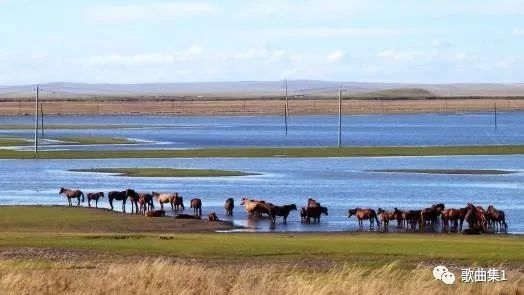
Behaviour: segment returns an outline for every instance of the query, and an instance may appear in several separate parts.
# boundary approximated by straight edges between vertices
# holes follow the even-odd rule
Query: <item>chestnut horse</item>
[[[504,232],[507,233],[507,224],[505,220],[505,213],[504,211],[495,209],[493,205],[489,205],[487,209],[487,216],[488,220],[492,225],[495,229],[493,230],[498,231],[502,231],[502,227],[504,227]]]
[[[444,210],[445,209],[445,205],[441,203],[440,203],[432,205],[430,208],[425,208],[421,210],[421,219],[420,228],[421,232],[425,228],[426,224],[429,225],[430,229],[433,229],[435,224],[438,222],[438,218]]]
[[[138,193],[139,197],[138,202],[139,206],[139,210],[141,214],[144,214],[149,211],[154,210],[154,206],[153,197],[151,194],[143,193]]]
[[[88,200],[88,206],[91,207],[91,203],[90,205],[91,200],[95,200],[95,207],[98,208],[98,202],[99,198],[104,198],[104,193],[102,192],[98,192],[96,193],[88,193],[86,196]]]
[[[201,216],[202,214],[202,203],[201,199],[197,198],[193,198],[190,202],[190,208],[193,208],[194,212],[194,216],[195,215]]]
[[[377,215],[374,209],[366,209],[357,208],[353,209],[349,209],[348,212],[348,218],[349,218],[354,215],[357,217],[359,223],[359,227],[362,228],[363,226],[363,220],[369,219],[370,223],[370,228],[374,227],[374,222],[376,221],[378,225],[379,223],[379,219],[378,221]]]
[[[71,207],[73,206],[72,203],[71,199],[74,198],[78,199],[77,206],[80,206],[80,199],[83,203],[84,201],[84,195],[82,191],[78,190],[74,190],[68,189],[61,187],[59,193],[59,195],[64,194],[64,195],[68,200],[68,206]]]
[[[322,214],[328,215],[328,210],[327,208],[320,205],[321,204],[312,199],[308,199],[308,205],[307,207],[302,209],[304,211],[305,217],[303,217],[304,221],[308,222],[306,223],[311,223],[311,218],[313,218],[313,222],[317,222],[320,223],[320,219]],[[302,215],[303,214],[301,210],[301,217]]]
[[[231,216],[233,215],[234,203],[234,199],[232,198],[228,198],[225,202],[224,209],[225,207],[226,213],[226,214]]]
[[[391,212],[383,210],[382,208],[378,208],[377,211],[378,215],[380,218],[380,222],[383,226],[384,227],[384,231],[388,231],[389,222],[390,220],[394,220],[396,216],[395,213],[396,212]]]
[[[441,215],[442,223],[443,227],[443,231],[449,231],[451,221],[452,222],[453,222],[451,229],[451,230],[458,231],[462,231],[462,226],[466,210],[465,208],[457,209],[453,208],[449,208],[449,209],[444,210]],[[459,227],[459,220],[460,222],[460,230]]]
[[[472,203],[468,203],[466,207],[466,210],[465,219],[469,226],[469,232],[474,233],[478,233],[482,231],[485,232],[486,230],[486,226],[487,222],[486,217],[482,209],[473,205]]]
[[[408,210],[403,212],[402,217],[403,218],[407,229],[408,225],[411,230],[415,230],[417,225],[421,223],[421,211],[423,210]]]
[[[183,203],[183,197],[181,196],[177,193],[175,193],[175,198],[173,200],[174,210],[178,211],[181,210],[185,210],[185,207]]]
[[[108,198],[111,209],[112,210],[114,209],[113,204],[113,200],[117,200],[122,201],[122,212],[126,213],[126,209],[125,206],[128,196],[126,191],[112,191],[108,193]]]

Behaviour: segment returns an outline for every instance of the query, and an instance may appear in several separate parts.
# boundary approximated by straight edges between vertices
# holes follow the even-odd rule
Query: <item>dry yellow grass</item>
[[[282,115],[284,110],[284,102],[280,100],[266,100],[262,99],[246,100],[209,100],[177,101],[145,100],[121,101],[113,101],[109,100],[101,101],[43,101],[45,114],[155,114],[178,115]],[[518,98],[486,98],[481,99],[465,98],[456,98],[448,99],[442,98],[428,99],[406,99],[392,100],[370,99],[358,99],[344,100],[342,110],[344,114],[420,113],[441,112],[492,112],[495,102],[499,111],[513,111],[524,110],[524,99]],[[294,99],[289,101],[289,110],[291,115],[308,114],[336,114],[338,110],[338,100],[334,99]],[[30,101],[0,101],[0,115],[10,115],[31,114],[34,110],[34,103]]]
[[[430,267],[421,266],[412,270],[401,270],[394,264],[389,264],[380,269],[372,270],[356,266],[347,266],[336,267],[328,271],[316,271],[272,265],[258,265],[252,266],[226,265],[222,266],[174,262],[165,258],[153,261],[148,261],[121,263],[69,263],[17,262],[13,260],[0,261],[0,293],[15,294],[235,294],[457,294],[522,294],[524,290],[524,275],[517,271],[509,273],[509,281],[500,283],[479,283],[469,284],[457,282],[451,287],[433,279]]]

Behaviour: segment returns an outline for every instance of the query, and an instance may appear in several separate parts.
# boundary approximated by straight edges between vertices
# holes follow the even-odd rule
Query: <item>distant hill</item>
[[[240,81],[238,82],[211,82],[177,83],[125,84],[96,84],[74,83],[50,83],[41,85],[43,98],[65,99],[70,98],[80,99],[99,98],[137,97],[144,98],[169,97],[193,97],[197,98],[214,97],[246,98],[253,97],[273,97],[283,95],[284,81]],[[306,80],[288,80],[288,92],[290,96],[305,97],[335,96],[339,87],[343,87],[344,95],[368,97],[372,96],[383,97],[419,97],[442,96],[524,96],[524,84],[411,84],[389,83],[354,82]],[[34,85],[21,85],[19,86],[0,86],[0,99],[21,98],[29,98],[34,96]]]

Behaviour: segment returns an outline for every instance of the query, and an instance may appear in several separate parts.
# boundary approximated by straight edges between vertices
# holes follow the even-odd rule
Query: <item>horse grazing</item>
[[[493,205],[489,205],[487,209],[487,218],[490,223],[494,228],[495,226],[495,230],[502,231],[502,227],[504,227],[504,232],[507,233],[507,224],[505,220],[505,212],[501,210],[497,210]]]
[[[62,187],[61,186],[59,193],[59,195],[64,194],[64,195],[68,200],[68,206],[71,207],[73,206],[72,203],[71,199],[74,198],[78,199],[77,206],[80,206],[80,199],[83,203],[84,201],[84,195],[82,191],[78,190],[67,189]]]
[[[111,209],[112,210],[114,209],[113,204],[113,200],[123,201],[122,202],[122,210],[125,214],[126,210],[126,207],[125,207],[128,196],[126,191],[112,191],[108,193],[108,198]]]
[[[355,208],[353,209],[349,209],[348,212],[348,218],[349,218],[354,215],[357,217],[359,223],[359,227],[362,228],[363,226],[363,220],[369,219],[370,223],[370,228],[374,227],[375,220],[379,225],[379,221],[377,217],[376,211],[373,209],[367,209]]]
[[[224,209],[225,207],[226,213],[226,214],[231,216],[233,215],[234,203],[234,199],[232,198],[228,198],[225,202]]]
[[[445,208],[444,204],[440,203],[432,205],[430,208],[425,208],[421,210],[421,219],[420,228],[421,232],[425,227],[427,223],[431,229],[433,229],[435,224],[438,222],[438,218],[444,210]]]
[[[130,201],[132,206],[132,210],[131,213],[139,214],[139,209],[138,204],[140,200],[140,196],[135,190],[131,189],[126,189],[126,194]]]
[[[174,205],[175,196],[179,194],[176,193],[174,194],[163,194],[156,192],[152,192],[153,197],[160,203],[161,209],[162,210],[164,210],[164,205],[162,204],[168,203],[170,204],[173,211],[175,210]]]
[[[193,198],[190,202],[190,208],[193,208],[195,216],[196,215],[201,216],[202,214],[202,203],[201,199],[197,198]]]
[[[276,216],[282,216],[283,218],[283,223],[286,224],[287,222],[287,218],[292,210],[297,210],[297,208],[295,204],[289,204],[291,205],[277,206],[272,206],[270,209],[270,214],[274,224],[276,220]]]
[[[154,209],[154,206],[153,197],[151,194],[143,193],[138,193],[139,197],[138,200],[139,210],[141,214],[145,214],[145,213]]]
[[[215,212],[211,212],[210,214],[209,212],[208,219],[210,221],[215,222],[220,221]]]
[[[88,202],[88,206],[91,207],[91,200],[95,200],[95,207],[98,208],[98,202],[99,198],[104,198],[104,193],[102,192],[99,192],[95,193],[87,193],[86,198],[87,196]]]
[[[145,216],[150,217],[161,217],[165,216],[165,210],[157,210],[153,211],[147,211],[145,214]]]

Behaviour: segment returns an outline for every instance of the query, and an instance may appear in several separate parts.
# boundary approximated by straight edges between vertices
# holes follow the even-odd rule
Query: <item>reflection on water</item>
[[[448,207],[461,208],[469,201],[487,207],[490,203],[506,212],[510,233],[524,232],[524,172],[504,175],[441,175],[398,173],[374,173],[366,170],[381,169],[493,169],[524,171],[524,156],[510,155],[503,156],[406,157],[352,158],[309,158],[305,159],[259,158],[159,159],[51,160],[0,160],[0,204],[67,204],[66,198],[58,196],[58,190],[61,186],[81,189],[85,192],[109,191],[130,188],[142,191],[180,192],[187,203],[193,196],[203,199],[203,216],[214,210],[221,220],[232,220],[235,224],[259,231],[358,231],[358,222],[353,218],[347,219],[347,209],[357,207],[383,208],[390,211],[394,206],[403,209],[419,209],[441,201]],[[329,216],[322,216],[321,224],[301,224],[298,212],[293,211],[284,225],[279,217],[275,229],[270,228],[268,220],[249,220],[240,202],[243,195],[278,204],[296,204],[298,208],[303,207],[310,196],[329,208]],[[243,177],[175,178],[133,178],[103,174],[69,172],[68,169],[89,169],[102,167],[150,167],[199,168],[237,170],[263,174]],[[235,199],[234,216],[225,216],[224,203],[229,196]],[[98,205],[108,208],[107,197]],[[121,207],[117,201],[115,208]]]

